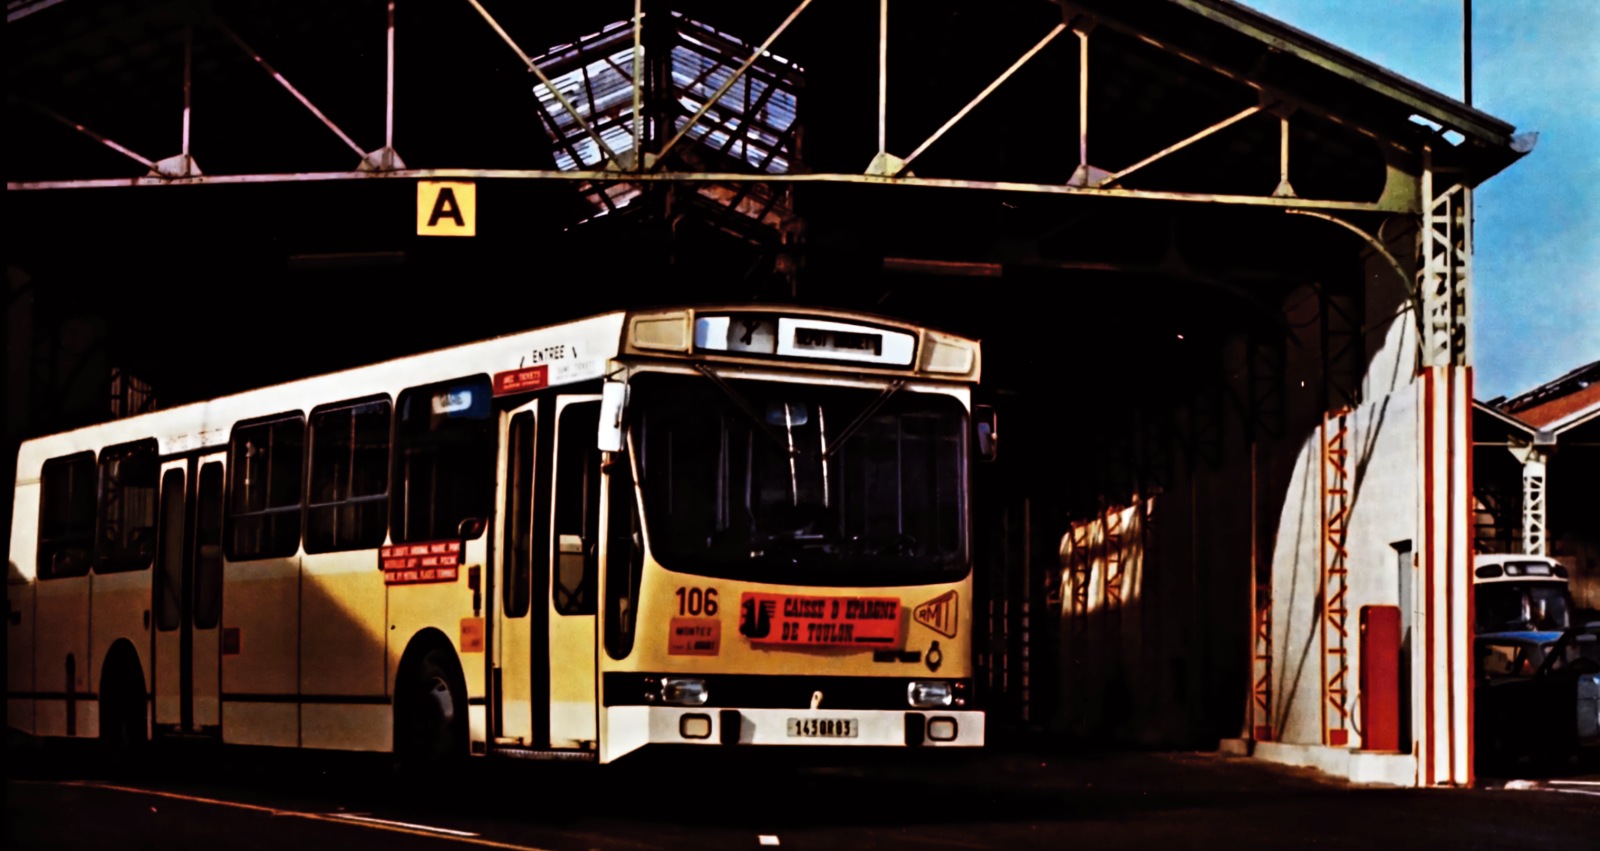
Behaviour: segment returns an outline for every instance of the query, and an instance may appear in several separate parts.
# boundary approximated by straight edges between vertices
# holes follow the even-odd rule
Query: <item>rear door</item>
[[[155,725],[166,733],[214,734],[220,730],[220,629],[222,590],[222,521],[224,482],[224,452],[192,460],[168,462],[162,468],[158,523],[159,529],[151,607],[153,615]]]

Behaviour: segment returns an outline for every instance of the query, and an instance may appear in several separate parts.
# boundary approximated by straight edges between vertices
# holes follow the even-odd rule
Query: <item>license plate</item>
[[[787,735],[791,737],[812,738],[854,738],[858,736],[858,724],[856,718],[839,718],[787,718]]]

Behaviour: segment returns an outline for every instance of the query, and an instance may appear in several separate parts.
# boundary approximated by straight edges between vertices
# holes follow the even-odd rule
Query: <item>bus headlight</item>
[[[664,677],[661,681],[661,702],[672,705],[697,706],[705,705],[710,695],[704,679],[680,677]]]
[[[946,681],[925,681],[915,680],[908,683],[907,694],[908,705],[917,708],[939,708],[951,706],[954,700],[954,689],[951,683]]]

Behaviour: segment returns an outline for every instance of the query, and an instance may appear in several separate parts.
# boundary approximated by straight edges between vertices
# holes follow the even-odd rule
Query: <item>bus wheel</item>
[[[464,754],[466,734],[465,703],[461,680],[451,652],[442,648],[435,648],[423,653],[397,696],[396,748],[402,767],[420,767],[435,766]]]

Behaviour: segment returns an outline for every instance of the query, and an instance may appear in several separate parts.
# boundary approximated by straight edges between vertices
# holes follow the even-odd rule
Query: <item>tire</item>
[[[467,735],[466,705],[463,682],[453,655],[449,650],[434,647],[419,658],[397,693],[395,747],[402,770],[434,770],[456,761],[465,755]]]

